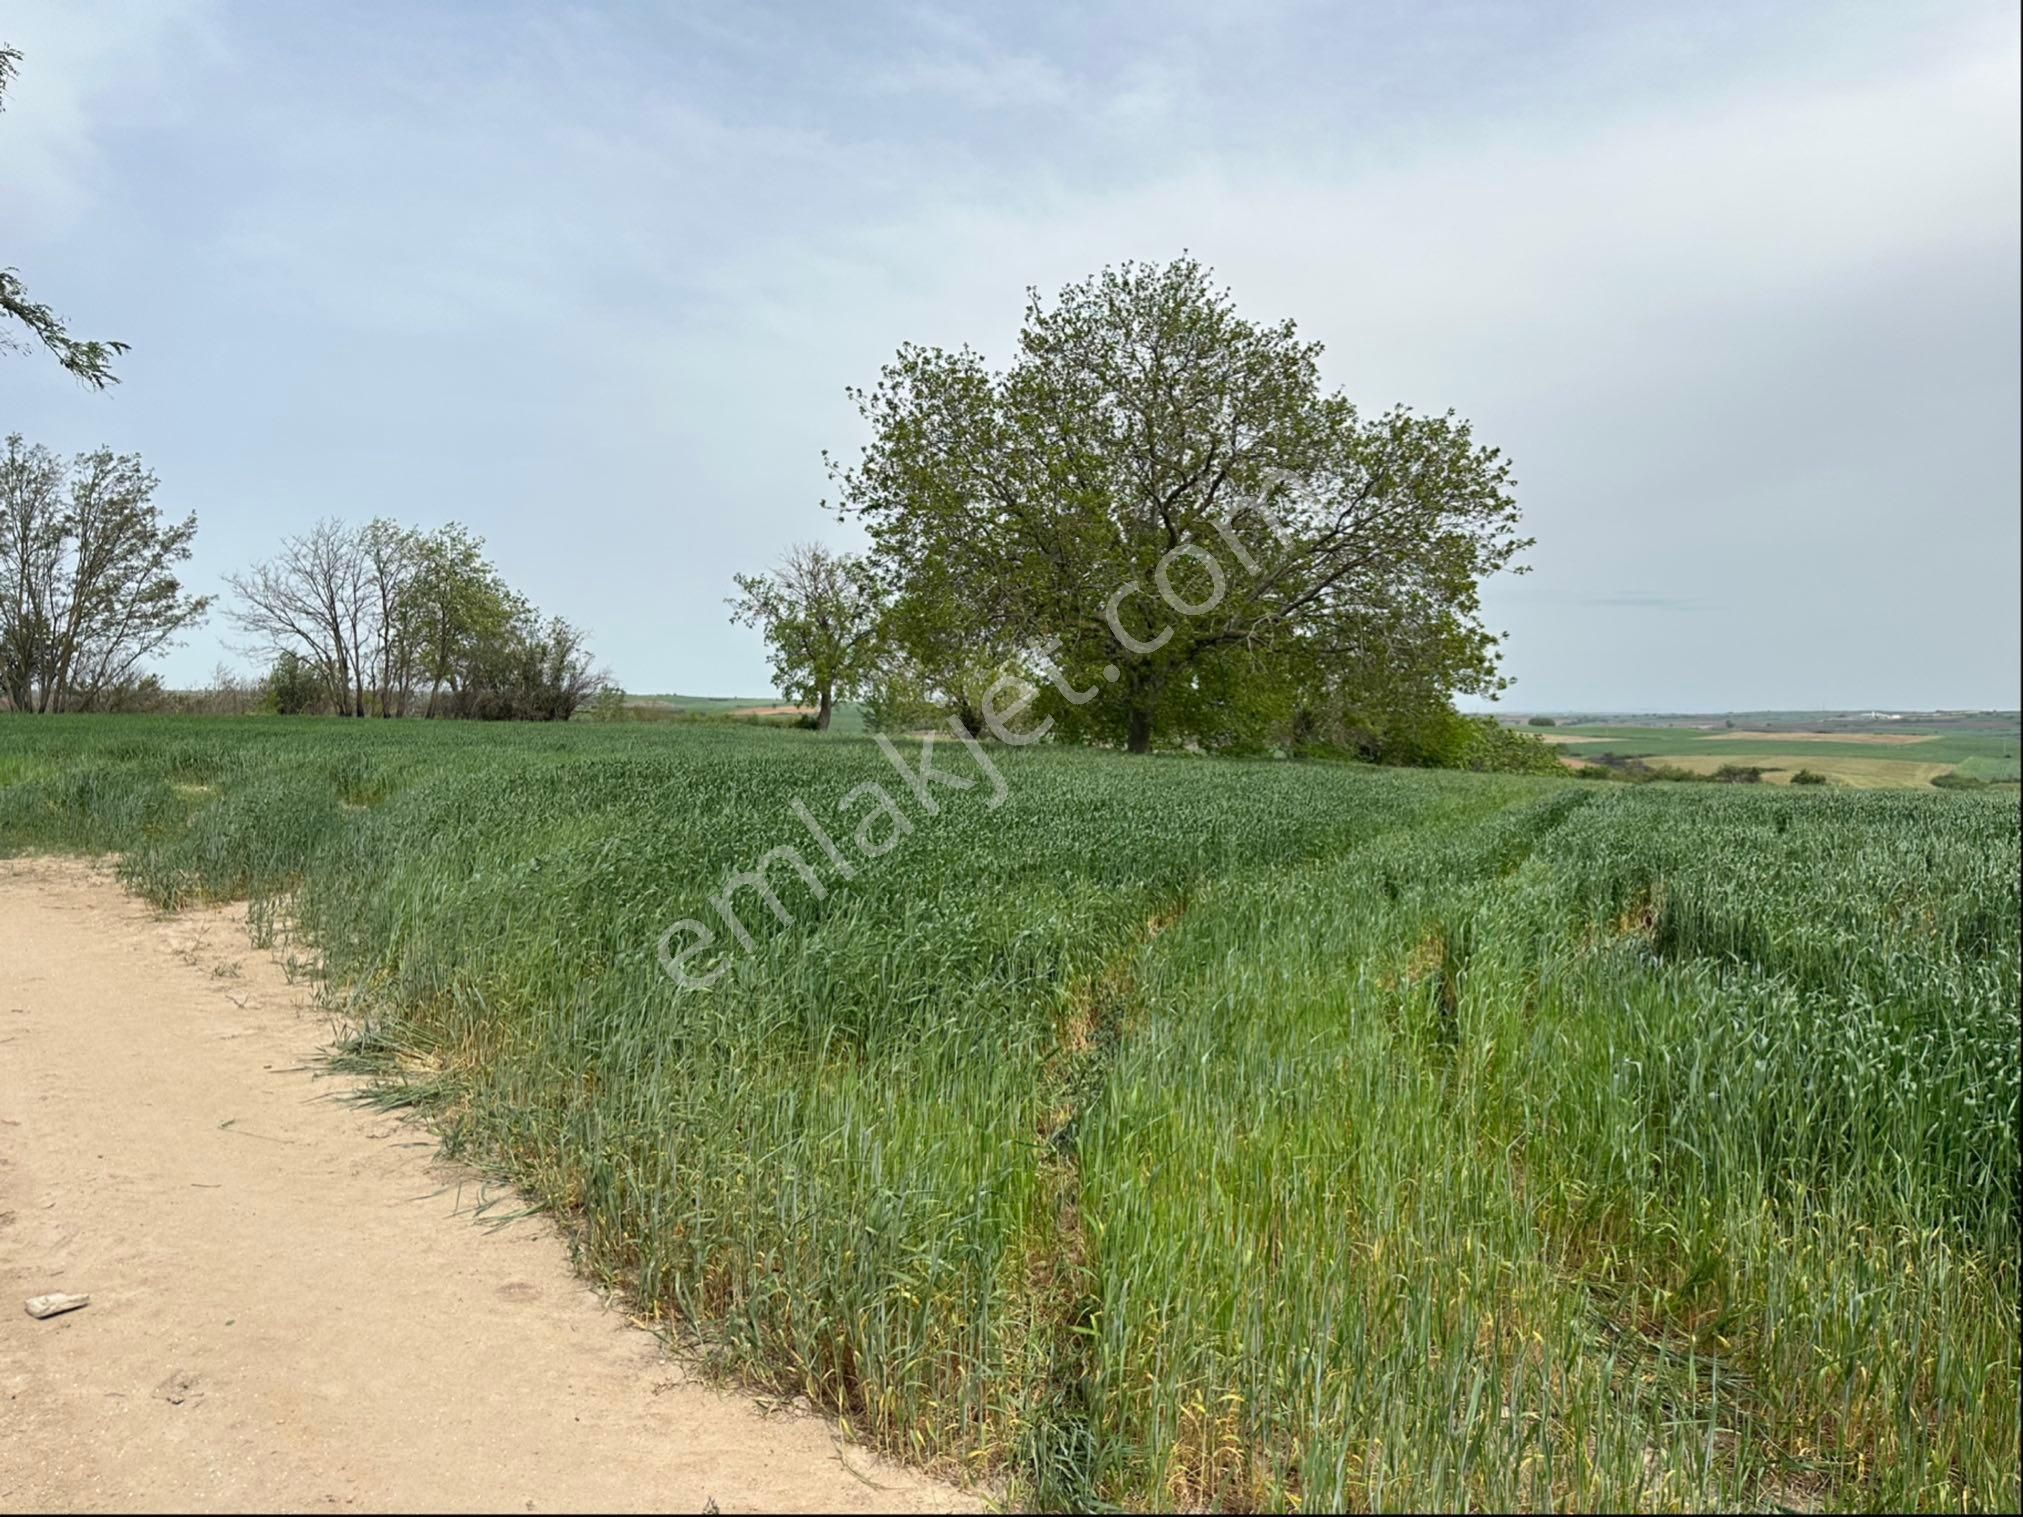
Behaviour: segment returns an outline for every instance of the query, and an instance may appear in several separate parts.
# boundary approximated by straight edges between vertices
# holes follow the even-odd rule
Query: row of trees
[[[976,352],[904,346],[873,388],[853,393],[873,437],[854,467],[830,463],[838,513],[863,525],[872,547],[862,558],[801,547],[773,574],[739,577],[733,617],[766,628],[780,689],[827,712],[844,695],[864,696],[873,720],[897,726],[952,712],[974,731],[997,730],[1015,708],[1018,730],[1110,742],[1140,753],[1163,741],[1230,750],[1269,741],[1316,742],[1406,760],[1455,741],[1454,695],[1499,691],[1498,638],[1480,622],[1479,586],[1524,550],[1508,464],[1453,415],[1423,416],[1402,408],[1367,417],[1319,381],[1320,345],[1300,340],[1292,323],[1253,324],[1195,260],[1125,265],[1064,289],[1051,305],[1031,296],[1012,365],[994,372]]]
[[[269,689],[282,712],[327,711],[346,716],[566,720],[610,681],[594,664],[582,631],[560,617],[546,617],[509,585],[483,554],[483,542],[458,523],[426,533],[380,517],[360,526],[329,519],[287,540],[278,555],[228,580],[236,598],[229,615],[253,648],[274,660]]]
[[[227,616],[246,637],[244,650],[271,662],[265,701],[280,712],[564,721],[610,682],[594,664],[583,633],[563,618],[544,616],[485,559],[482,540],[457,523],[426,533],[380,518],[359,527],[328,519],[284,542],[280,554],[227,581],[235,595]],[[0,457],[0,702],[18,712],[127,710],[156,705],[164,692],[142,666],[203,621],[215,598],[189,593],[179,577],[198,528],[195,516],[167,519],[154,500],[159,481],[136,457],[101,449],[66,460],[13,434]]]

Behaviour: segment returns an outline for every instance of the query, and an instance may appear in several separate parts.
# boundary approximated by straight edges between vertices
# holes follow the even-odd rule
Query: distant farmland
[[[1908,788],[1926,786],[1936,776],[1954,772],[1985,781],[2016,780],[2023,771],[2023,744],[2014,721],[1986,721],[1976,728],[1949,722],[1819,722],[1811,731],[1797,726],[1772,728],[1762,713],[1754,718],[1736,717],[1733,727],[1705,722],[1656,725],[1580,723],[1533,730],[1548,738],[1566,759],[1592,760],[1604,754],[1707,772],[1727,763],[1765,768],[1767,782],[1782,783],[1804,768],[1854,788]]]

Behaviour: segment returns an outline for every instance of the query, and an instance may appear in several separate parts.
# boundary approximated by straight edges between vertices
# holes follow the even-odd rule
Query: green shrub
[[[863,707],[865,725],[870,731],[891,734],[941,727],[944,720],[943,711],[928,688],[925,679],[909,665],[901,663],[882,668],[874,673],[864,690]]]
[[[1932,787],[1949,790],[1973,790],[1986,788],[1986,782],[1978,778],[1953,770],[1934,776],[1929,782]]]
[[[1635,777],[1616,766],[1590,762],[1571,769],[1569,772],[1577,779],[1595,781],[1631,782]]]
[[[1567,772],[1553,748],[1539,739],[1485,717],[1474,720],[1472,742],[1461,765],[1476,772],[1517,773],[1562,776]]]
[[[615,722],[627,719],[627,693],[614,683],[599,691],[590,702],[576,713],[577,719],[601,722]]]
[[[1804,767],[1792,776],[1790,784],[1801,786],[1823,786],[1830,783],[1828,776]]]
[[[322,685],[314,670],[296,652],[284,650],[277,658],[266,680],[266,707],[276,714],[285,716],[305,714],[317,710],[323,699]]]
[[[1762,767],[1729,763],[1723,763],[1712,773],[1711,780],[1716,783],[1760,783],[1768,770]]]

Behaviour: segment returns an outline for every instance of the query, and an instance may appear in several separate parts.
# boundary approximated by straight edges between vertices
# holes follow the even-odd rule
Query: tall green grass
[[[1041,752],[999,754],[1009,799],[987,810],[981,787],[921,817],[870,743],[738,730],[24,718],[0,723],[0,849],[118,851],[127,881],[162,904],[244,895],[312,940],[388,1098],[425,1108],[456,1149],[510,1172],[569,1223],[583,1261],[739,1376],[830,1406],[872,1440],[946,1467],[1011,1477],[1015,1499],[1061,1506],[2013,1508],[2018,1497],[2018,839],[2015,795],[1578,786],[1560,781]],[[776,843],[812,848],[787,806],[798,797],[819,816],[866,779],[905,799],[917,830],[825,899],[783,886],[793,925],[747,910],[756,945],[711,992],[679,993],[657,967],[655,939]]]

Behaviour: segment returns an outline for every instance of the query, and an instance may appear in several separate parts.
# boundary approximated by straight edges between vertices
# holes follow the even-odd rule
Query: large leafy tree
[[[1264,326],[1245,319],[1197,261],[1184,257],[1164,265],[1124,264],[1064,289],[1051,305],[1032,294],[1011,366],[993,371],[975,351],[904,346],[871,390],[852,392],[874,435],[855,467],[832,466],[842,508],[869,531],[876,570],[895,602],[892,622],[924,665],[976,647],[1025,650],[1012,661],[1037,678],[1040,694],[1017,725],[1029,733],[1037,719],[1145,751],[1160,737],[1228,741],[1282,719],[1301,701],[1378,669],[1401,670],[1438,697],[1497,688],[1496,639],[1479,621],[1479,585],[1523,550],[1508,464],[1461,420],[1398,408],[1368,417],[1319,379],[1320,345],[1301,340],[1290,320]],[[1001,691],[995,706],[1017,710],[1020,698]]]
[[[0,266],[0,316],[21,325],[53,355],[63,367],[88,385],[101,389],[118,381],[110,368],[113,360],[128,349],[126,344],[114,341],[77,339],[71,336],[63,320],[48,306],[30,299],[15,269]],[[22,55],[15,49],[0,45],[0,113],[4,113],[7,88],[16,73]],[[13,329],[0,323],[0,351],[24,351],[29,345]]]
[[[203,619],[211,599],[186,593],[176,570],[189,558],[198,523],[194,515],[166,521],[153,498],[159,482],[136,457],[99,449],[65,461],[13,434],[0,457],[0,691],[17,711],[53,712],[104,708],[135,687],[141,665]]]
[[[828,730],[835,701],[861,691],[876,663],[881,602],[876,581],[858,556],[836,553],[815,543],[795,545],[771,574],[735,575],[739,593],[728,600],[734,622],[761,628],[768,644],[776,690],[792,701],[816,705],[818,730]]]

